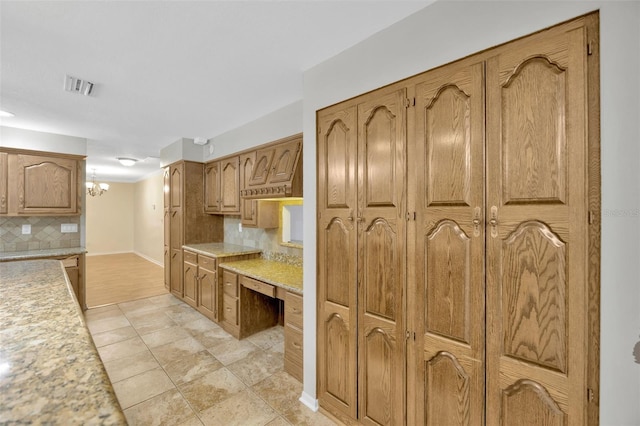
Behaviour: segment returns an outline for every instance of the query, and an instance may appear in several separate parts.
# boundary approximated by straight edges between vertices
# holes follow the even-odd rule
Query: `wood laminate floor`
[[[86,298],[87,306],[91,308],[130,301],[153,296],[163,295],[168,293],[164,286],[164,272],[162,267],[139,256],[134,253],[89,256],[86,257]]]

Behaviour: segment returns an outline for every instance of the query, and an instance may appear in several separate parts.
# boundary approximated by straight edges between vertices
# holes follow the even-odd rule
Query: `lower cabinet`
[[[279,303],[276,297],[276,286],[241,275],[225,269],[223,275],[222,327],[236,338],[241,339],[278,324],[279,308]]]
[[[183,295],[182,300],[202,313],[210,319],[214,321],[218,321],[217,296],[217,260],[214,258],[186,250],[183,250]]]
[[[203,314],[213,321],[218,321],[218,306],[217,275],[217,261],[215,258],[202,255],[198,255],[198,275],[199,279],[198,284],[198,304],[197,309]]]
[[[297,379],[302,382],[303,378],[303,300],[302,296],[291,292],[287,292],[285,298],[285,303],[284,330],[285,334],[284,351],[284,370]]]
[[[183,269],[183,300],[188,304],[197,309],[198,302],[197,297],[198,269],[197,259],[199,255],[185,250],[183,253],[183,260],[184,264]]]

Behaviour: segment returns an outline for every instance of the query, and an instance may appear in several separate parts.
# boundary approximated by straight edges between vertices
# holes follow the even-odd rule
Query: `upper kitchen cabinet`
[[[60,154],[3,148],[0,154],[0,214],[9,216],[32,215],[80,215],[80,190],[79,183],[81,179],[79,175],[82,169],[83,156]]]
[[[278,202],[272,201],[267,201],[252,199],[245,199],[243,196],[240,201],[241,211],[241,221],[242,225],[247,227],[268,228],[278,228],[279,224],[278,213]],[[251,177],[256,156],[256,151],[252,151],[240,155],[240,188],[245,189]]]
[[[249,198],[302,197],[303,184],[302,177],[302,134],[298,134],[263,146],[255,151],[255,161],[249,178],[241,189],[240,194],[243,198]]]
[[[239,193],[240,187],[240,163],[239,156],[228,157],[205,164],[205,212],[215,214],[240,214],[240,197]]]

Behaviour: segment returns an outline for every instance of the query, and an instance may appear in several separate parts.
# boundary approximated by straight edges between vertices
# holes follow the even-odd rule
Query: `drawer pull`
[[[301,347],[298,343],[294,342],[292,344],[295,348],[300,349]]]

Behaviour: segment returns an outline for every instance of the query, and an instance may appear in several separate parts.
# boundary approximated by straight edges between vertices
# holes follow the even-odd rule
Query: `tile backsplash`
[[[300,266],[302,265],[302,256],[303,250],[298,248],[282,246],[279,241],[279,229],[269,229],[244,227],[241,233],[239,230],[240,218],[232,216],[225,216],[224,221],[224,242],[228,243],[257,248],[263,251],[262,256],[267,259]]]
[[[28,217],[0,217],[0,252],[5,252],[61,248],[79,247],[81,245],[80,226],[80,216],[50,217],[30,216]],[[78,228],[78,232],[66,233],[61,233],[61,225],[62,223],[77,224]],[[22,234],[22,225],[31,224],[31,234]]]

